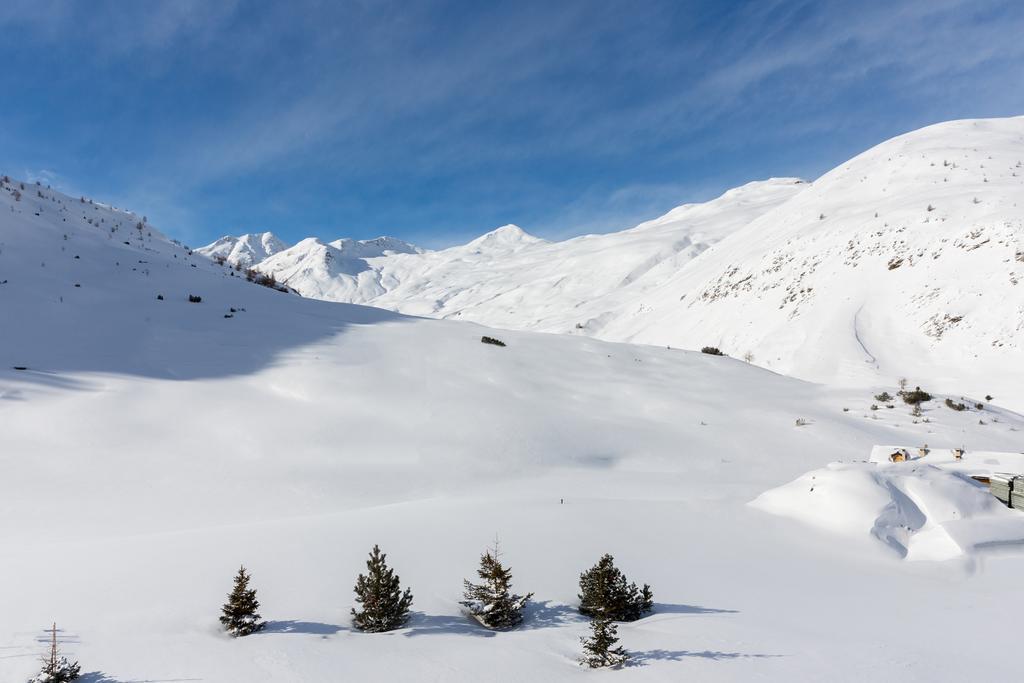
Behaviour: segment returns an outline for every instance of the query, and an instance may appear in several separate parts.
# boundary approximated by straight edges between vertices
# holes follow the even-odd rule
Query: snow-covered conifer
[[[594,567],[580,575],[580,612],[588,616],[603,615],[614,621],[635,621],[653,608],[653,594],[649,585],[645,584],[639,589],[635,583],[628,583],[626,578],[619,569],[615,567],[613,557],[605,553]]]
[[[260,630],[265,627],[266,623],[262,621],[258,613],[259,603],[256,597],[256,590],[249,588],[250,576],[243,566],[239,570],[234,579],[234,587],[228,598],[228,602],[223,605],[220,620],[227,632],[233,636],[245,636]]]
[[[407,620],[413,597],[410,590],[402,591],[399,578],[386,563],[386,555],[375,545],[367,562],[367,575],[359,574],[355,588],[356,601],[361,605],[361,609],[352,609],[353,622],[356,627],[367,632],[382,632],[400,628]]]
[[[42,667],[40,673],[30,679],[27,683],[67,683],[80,679],[80,666],[78,662],[72,662],[59,653],[57,641],[57,628],[55,622],[50,630],[51,636],[50,651],[42,657]]]
[[[591,637],[581,637],[584,652],[580,664],[592,668],[614,667],[619,666],[628,660],[629,655],[623,647],[614,645],[618,642],[616,625],[606,616],[598,614],[591,618]]]
[[[478,585],[464,579],[465,592],[462,603],[476,619],[488,628],[499,629],[511,628],[522,622],[523,610],[533,593],[522,596],[511,593],[511,570],[504,568],[500,561],[498,544],[496,540],[494,549],[489,549],[482,555],[477,573],[482,582]]]

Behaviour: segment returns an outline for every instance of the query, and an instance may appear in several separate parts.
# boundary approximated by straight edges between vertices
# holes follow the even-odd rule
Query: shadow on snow
[[[625,665],[629,667],[644,666],[656,661],[681,661],[688,658],[701,658],[719,661],[752,658],[776,658],[785,656],[777,654],[749,653],[712,651],[708,650],[698,651],[654,649],[653,650],[630,652],[630,658]]]
[[[204,680],[199,678],[169,678],[147,679],[115,679],[102,672],[90,672],[81,675],[77,680],[80,683],[180,683]]]
[[[482,637],[493,637],[495,632],[484,627],[474,620],[464,615],[429,615],[417,612],[411,614],[410,619],[406,627],[405,636],[436,635],[451,634],[466,635]]]
[[[661,614],[733,614],[738,613],[738,610],[714,608],[710,608],[692,605],[664,603],[654,603],[652,612],[650,616]]]
[[[318,622],[313,622],[293,620],[279,620],[275,621],[268,621],[265,627],[260,633],[302,634],[321,635],[323,636],[332,635],[344,630],[348,630],[346,627]]]

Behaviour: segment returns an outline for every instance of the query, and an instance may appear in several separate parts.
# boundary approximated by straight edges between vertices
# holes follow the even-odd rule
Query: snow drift
[[[973,553],[988,546],[1024,543],[1024,514],[1004,506],[982,485],[965,476],[920,461],[890,464],[862,463],[834,463],[803,475],[790,483],[762,494],[751,503],[754,507],[836,533],[854,536],[871,534],[909,560],[945,560]]]

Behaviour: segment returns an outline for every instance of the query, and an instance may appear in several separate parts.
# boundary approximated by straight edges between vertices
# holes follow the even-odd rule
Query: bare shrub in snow
[[[931,394],[923,390],[918,386],[912,391],[908,391],[900,392],[905,403],[912,405],[918,405],[924,402],[931,401],[933,397]]]

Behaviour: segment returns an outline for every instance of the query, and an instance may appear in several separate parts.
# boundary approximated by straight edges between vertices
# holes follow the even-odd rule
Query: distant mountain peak
[[[278,238],[271,232],[246,233],[238,236],[227,235],[204,247],[196,249],[197,252],[211,258],[222,258],[228,263],[245,267],[251,267],[271,256],[288,248],[287,244]]]
[[[365,240],[356,240],[349,238],[336,239],[328,244],[344,252],[350,256],[358,258],[371,258],[396,254],[414,254],[423,253],[423,249],[410,243],[397,238],[386,236],[381,236]]]
[[[508,245],[527,244],[545,242],[542,238],[531,235],[518,226],[513,224],[506,224],[482,235],[465,246],[502,245]]]

